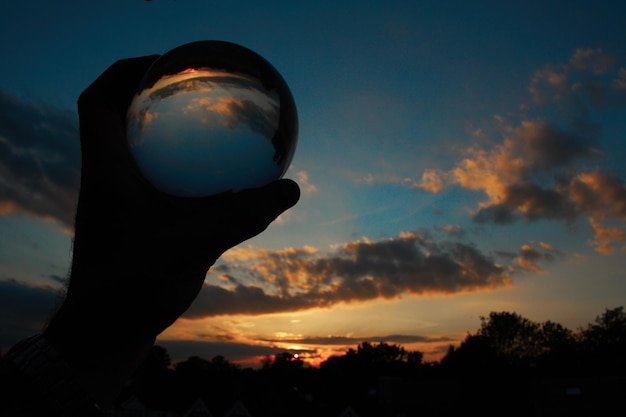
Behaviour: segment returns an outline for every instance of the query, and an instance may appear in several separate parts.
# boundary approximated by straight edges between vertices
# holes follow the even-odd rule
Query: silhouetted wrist
[[[155,337],[137,332],[133,332],[131,328],[124,326],[117,320],[107,321],[105,312],[95,317],[88,311],[82,312],[65,304],[54,316],[43,333],[44,337],[74,371],[84,387],[104,407],[112,406],[119,391],[145,357],[154,343]],[[109,310],[114,310],[116,306],[111,306]]]
[[[24,417],[34,415],[77,417],[100,417],[104,416],[100,407],[92,394],[85,389],[73,368],[69,366],[62,356],[47,340],[43,335],[39,334],[22,341],[15,345],[0,361],[0,375],[19,387],[16,398],[10,397],[4,398],[1,407],[3,415]]]

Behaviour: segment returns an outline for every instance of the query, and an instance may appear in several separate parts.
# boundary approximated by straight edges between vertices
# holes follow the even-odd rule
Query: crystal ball
[[[127,118],[127,139],[131,154],[142,175],[158,190],[171,195],[183,197],[198,197],[262,186],[282,177],[290,164],[297,144],[298,122],[294,99],[284,79],[270,63],[258,54],[242,46],[222,41],[198,41],[178,47],[158,58],[150,67],[140,83],[128,109]]]

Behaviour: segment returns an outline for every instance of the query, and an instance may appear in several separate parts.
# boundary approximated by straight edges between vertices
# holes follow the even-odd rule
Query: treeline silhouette
[[[121,401],[133,394],[151,409],[174,410],[201,398],[217,417],[236,401],[242,401],[253,416],[338,416],[348,405],[360,416],[454,415],[459,413],[478,412],[482,415],[526,416],[531,415],[599,415],[617,405],[623,410],[623,400],[626,396],[626,314],[622,307],[607,310],[585,327],[572,331],[555,322],[537,323],[511,312],[493,312],[480,319],[480,327],[455,346],[451,346],[440,361],[426,362],[421,351],[410,351],[397,344],[363,342],[343,355],[330,357],[317,367],[312,367],[289,351],[265,359],[259,369],[243,368],[230,362],[223,356],[206,359],[194,356],[173,365],[165,348],[157,345],[129,383]]]

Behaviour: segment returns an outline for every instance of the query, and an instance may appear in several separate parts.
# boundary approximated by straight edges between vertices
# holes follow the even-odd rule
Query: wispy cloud
[[[447,225],[437,225],[433,226],[434,230],[450,235],[448,236],[456,237],[460,237],[465,235],[466,234],[466,230],[458,225],[449,224]]]
[[[435,193],[441,192],[444,188],[444,182],[440,171],[432,169],[424,171],[420,180],[416,180],[410,177],[403,177],[391,174],[375,174],[369,173],[363,177],[356,179],[356,182],[360,184],[370,185],[381,184],[396,184],[410,188],[419,189]]]
[[[271,338],[259,339],[265,342],[280,343],[290,343],[306,345],[318,345],[322,346],[335,345],[342,346],[353,345],[355,346],[362,342],[368,342],[373,343],[380,342],[404,344],[417,343],[436,343],[456,341],[457,340],[442,336],[436,337],[431,337],[416,335],[407,335],[397,334],[394,335],[358,337],[344,336],[338,336],[316,337],[306,336],[295,338]]]
[[[512,271],[519,269],[539,273],[543,272],[543,268],[539,265],[542,263],[550,263],[554,261],[558,258],[563,257],[563,253],[555,248],[551,244],[544,242],[531,242],[521,246],[517,252],[496,251],[496,254],[509,260],[508,268]]]
[[[316,193],[318,190],[317,186],[310,180],[308,172],[303,170],[297,170],[296,173],[297,181],[301,189],[301,192],[306,195],[310,195]]]

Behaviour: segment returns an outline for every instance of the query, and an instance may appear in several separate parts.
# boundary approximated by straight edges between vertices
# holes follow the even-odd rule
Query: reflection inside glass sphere
[[[164,55],[156,61],[146,75],[130,105],[127,116],[127,137],[132,154],[143,175],[159,190],[169,194],[187,197],[205,196],[231,190],[259,187],[281,177],[285,172],[293,156],[297,140],[297,116],[292,96],[283,79],[269,63],[253,52],[238,45],[216,41],[202,41],[180,47]]]

